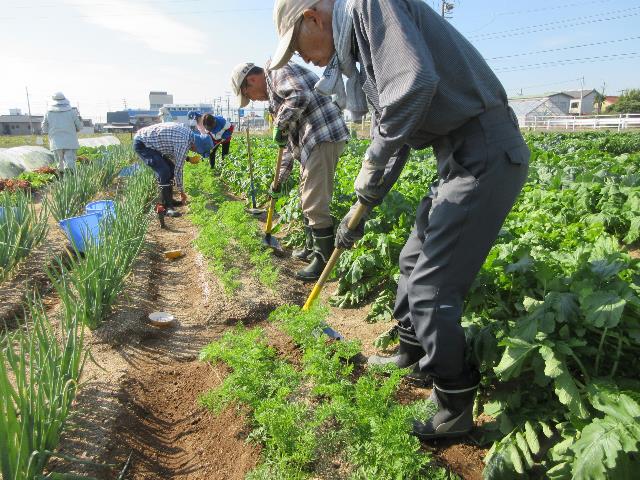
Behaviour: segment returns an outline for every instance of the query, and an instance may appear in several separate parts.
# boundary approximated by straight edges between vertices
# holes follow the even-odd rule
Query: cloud
[[[65,2],[77,9],[85,21],[129,36],[144,44],[150,49],[167,54],[199,54],[205,52],[206,35],[187,24],[181,23],[167,14],[153,7],[153,4],[142,4],[131,1],[115,0],[100,4],[90,3],[94,0],[65,0]]]

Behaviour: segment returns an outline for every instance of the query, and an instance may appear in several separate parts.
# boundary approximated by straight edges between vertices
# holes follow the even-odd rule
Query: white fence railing
[[[640,114],[621,114],[619,115],[568,116],[531,116],[524,118],[519,118],[520,128],[534,130],[567,130],[571,131],[584,130],[613,129],[620,131],[631,129],[640,129]]]

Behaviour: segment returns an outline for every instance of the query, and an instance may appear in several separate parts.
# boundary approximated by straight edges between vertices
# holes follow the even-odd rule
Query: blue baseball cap
[[[188,119],[194,119],[198,118],[202,116],[202,113],[198,111],[192,110],[190,111],[189,111],[187,115]]]

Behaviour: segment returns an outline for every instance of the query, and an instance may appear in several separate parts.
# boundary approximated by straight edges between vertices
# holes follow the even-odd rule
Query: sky
[[[62,91],[85,118],[106,121],[106,112],[124,108],[148,108],[148,92],[154,89],[173,93],[175,103],[200,103],[231,95],[229,73],[237,63],[248,61],[263,65],[274,51],[277,41],[272,19],[273,0],[245,0],[241,2],[211,0],[0,0],[0,114],[7,114],[10,107],[27,111],[26,89],[28,89],[32,114],[43,114],[53,92]],[[474,44],[499,76],[510,96],[531,95],[552,91],[604,88],[607,95],[619,95],[621,90],[640,87],[640,0],[454,0],[449,21]],[[440,0],[425,0],[439,11]]]

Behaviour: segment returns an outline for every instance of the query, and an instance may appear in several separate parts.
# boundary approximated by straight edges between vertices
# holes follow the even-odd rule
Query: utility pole
[[[123,101],[124,109],[127,110],[127,105],[126,98],[123,98]]]
[[[581,79],[580,101],[580,107],[579,116],[582,116],[583,111],[583,107],[584,89],[584,76],[582,76]]]
[[[27,99],[28,109],[29,120],[30,132],[32,136],[34,133],[32,122],[32,119],[30,107],[30,102],[29,98],[28,87],[25,86],[26,95]]]
[[[446,19],[450,19],[452,17],[450,16],[446,16],[454,9],[455,5],[452,1],[450,2],[445,0],[441,0],[441,13],[442,17]]]

